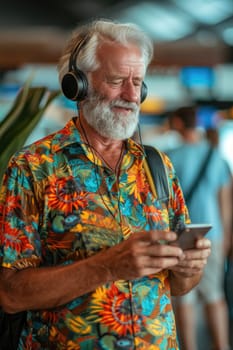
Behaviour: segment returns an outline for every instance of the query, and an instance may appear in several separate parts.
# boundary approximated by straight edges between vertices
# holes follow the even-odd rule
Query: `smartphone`
[[[176,242],[182,249],[190,249],[195,247],[195,243],[198,238],[204,237],[207,233],[212,227],[212,224],[201,223],[199,224],[186,224],[181,230],[177,232],[178,236],[178,238]]]

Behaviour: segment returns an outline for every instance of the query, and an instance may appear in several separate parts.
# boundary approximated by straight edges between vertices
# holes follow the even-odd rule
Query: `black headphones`
[[[143,103],[147,96],[148,90],[146,83],[143,81],[142,83],[141,90],[140,103]]]
[[[73,101],[81,101],[85,99],[87,95],[88,91],[88,81],[86,75],[80,70],[78,68],[76,64],[76,60],[78,55],[81,50],[85,45],[89,39],[90,35],[86,35],[78,44],[73,51],[70,56],[69,63],[69,70],[62,79],[61,86],[63,94],[69,99]],[[147,90],[148,92],[147,86],[143,80],[141,90],[141,103],[146,99],[147,95]]]

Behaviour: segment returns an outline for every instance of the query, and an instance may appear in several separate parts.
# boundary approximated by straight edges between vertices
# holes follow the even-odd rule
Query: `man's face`
[[[139,50],[136,46],[123,47],[116,44],[110,46],[110,44],[105,44],[98,50],[98,58],[101,63],[101,67],[91,74],[91,88],[89,92],[88,97],[83,103],[83,112],[86,119],[91,126],[102,136],[114,139],[125,139],[132,136],[138,123],[139,110],[141,90],[141,86],[145,71],[145,67],[142,56]]]

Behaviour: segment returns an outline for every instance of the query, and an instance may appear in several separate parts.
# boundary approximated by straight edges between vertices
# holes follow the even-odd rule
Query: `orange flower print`
[[[144,210],[148,219],[148,220],[152,220],[154,222],[160,222],[162,219],[162,213],[160,209],[159,211],[156,207],[152,206],[144,206]]]
[[[27,157],[30,164],[33,164],[34,169],[35,168],[39,166],[43,163],[44,163],[43,159],[43,155],[35,154],[29,154]]]
[[[10,213],[13,210],[21,207],[20,196],[8,196],[7,199],[7,205],[5,205],[4,210],[5,208],[5,213],[6,215]],[[3,211],[3,207],[2,205],[0,209],[1,211],[2,213]]]
[[[124,293],[118,290],[118,288],[114,285],[108,290],[103,291],[103,287],[98,289],[102,289],[102,291],[97,290],[94,294],[93,304],[91,308],[98,317],[97,317],[96,321],[104,324],[109,327],[112,331],[116,332],[120,336],[127,336],[125,335],[138,332],[140,328],[139,325],[139,316],[135,312],[132,316],[132,310],[130,310],[129,301],[129,294]]]
[[[148,192],[149,188],[146,184],[145,179],[142,175],[142,172],[139,172],[137,168],[138,167],[134,167],[131,171],[128,176],[128,180],[129,184],[130,194],[133,194],[136,200],[140,203],[142,203],[142,196],[146,196],[146,195]]]
[[[22,235],[22,231],[17,228],[12,228],[8,222],[7,221],[4,225],[4,232],[5,230],[6,234],[1,236],[1,240],[5,242],[4,243],[5,247],[7,247],[11,248],[19,253],[28,250],[33,250],[33,247],[28,239],[27,235]],[[3,244],[3,242],[0,243]]]
[[[182,213],[183,211],[184,213],[184,205],[185,207],[184,198],[182,192],[179,186],[174,181],[173,186],[174,193],[176,194],[176,195],[174,204],[175,208],[174,212],[175,211],[177,215]]]
[[[75,181],[72,177],[66,178],[58,179],[54,177],[46,190],[48,197],[48,207],[64,212],[66,215],[80,208],[85,208],[87,205],[87,201],[85,198],[85,193],[81,191],[78,191]]]

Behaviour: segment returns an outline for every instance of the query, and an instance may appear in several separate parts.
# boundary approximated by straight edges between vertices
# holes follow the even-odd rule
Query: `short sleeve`
[[[12,158],[6,171],[3,180],[0,195],[0,262],[3,267],[6,267],[20,269],[32,266],[38,266],[41,259],[41,244],[38,230],[39,222],[39,212],[33,189],[30,172],[24,167],[19,166],[16,159]]]

